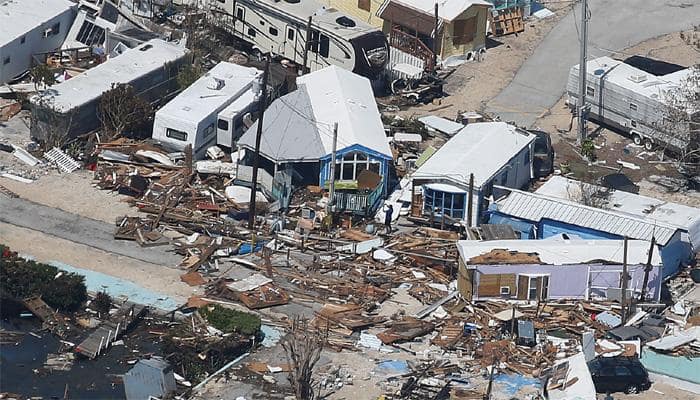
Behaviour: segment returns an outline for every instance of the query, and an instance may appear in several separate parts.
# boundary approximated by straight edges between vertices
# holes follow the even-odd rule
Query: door
[[[517,299],[520,300],[526,300],[528,296],[529,278],[528,276],[524,275],[519,275],[518,278],[518,284]]]

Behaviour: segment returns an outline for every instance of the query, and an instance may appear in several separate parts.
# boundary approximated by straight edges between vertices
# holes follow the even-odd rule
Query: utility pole
[[[259,106],[260,110],[256,135],[255,152],[253,161],[252,184],[249,207],[249,219],[248,228],[252,230],[255,226],[257,181],[259,164],[261,135],[262,135],[264,119],[264,113],[267,106],[267,86],[269,77],[270,61],[270,57],[268,57],[266,61],[263,76]]]
[[[588,13],[587,0],[581,0],[581,11],[580,46],[579,79],[579,95],[577,104],[578,126],[577,143],[580,147],[587,138],[586,122],[587,122],[586,90],[587,65],[587,43]]]
[[[331,162],[330,177],[329,204],[328,202],[328,212],[332,212],[334,207],[335,197],[335,178],[336,158],[336,154],[338,130],[338,123],[336,122],[333,129],[333,142]]]
[[[623,269],[621,279],[621,292],[622,320],[622,324],[625,324],[627,320],[627,309],[626,305],[627,299],[626,293],[627,289],[627,275],[628,267],[627,263],[628,249],[628,239],[625,235],[623,243]]]
[[[439,26],[439,17],[438,4],[436,1],[434,8],[434,24],[433,47],[433,70],[437,70],[437,55],[439,51],[439,45],[438,40],[439,36],[438,32]]]
[[[467,227],[470,228],[472,227],[473,200],[474,182],[474,177],[473,173],[470,173],[469,184],[468,188],[467,209]]]
[[[308,72],[307,68],[308,54],[310,50],[311,40],[311,32],[312,20],[312,16],[309,16],[306,27],[305,45],[304,50],[303,57],[302,72],[302,76]]]
[[[646,290],[648,282],[649,274],[652,268],[652,259],[653,253],[656,243],[655,236],[652,236],[651,244],[649,249],[647,262],[645,268],[644,277],[639,300],[643,302],[645,299]]]

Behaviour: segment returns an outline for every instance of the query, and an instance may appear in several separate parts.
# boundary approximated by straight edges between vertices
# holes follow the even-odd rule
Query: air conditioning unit
[[[631,81],[636,83],[640,83],[645,81],[647,80],[647,76],[645,74],[642,74],[638,75],[631,75],[627,78]]]

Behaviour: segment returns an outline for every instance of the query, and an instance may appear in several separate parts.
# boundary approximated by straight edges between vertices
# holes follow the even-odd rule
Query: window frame
[[[295,29],[292,27],[287,27],[287,35],[286,37],[288,41],[294,41],[295,39]]]
[[[321,57],[328,58],[330,54],[330,37],[322,33],[320,33],[319,38],[318,53]]]
[[[166,128],[166,137],[169,138],[180,141],[187,141],[188,137],[188,133],[186,132],[171,128]]]
[[[590,97],[594,97],[595,95],[595,87],[586,85],[586,96]]]
[[[638,105],[634,103],[630,102],[629,105],[630,111],[632,111],[637,112],[638,110]]]
[[[276,37],[277,36],[279,35],[279,32],[277,28],[271,25],[270,25],[268,29],[269,34]]]
[[[228,120],[220,118],[218,118],[217,121],[217,129],[220,130],[229,132],[229,126],[230,125]],[[225,125],[225,127],[222,127],[222,125]]]
[[[242,6],[238,6],[236,7],[235,20],[245,21],[245,8],[241,7]]]

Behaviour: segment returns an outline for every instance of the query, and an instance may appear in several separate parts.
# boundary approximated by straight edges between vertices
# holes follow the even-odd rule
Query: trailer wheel
[[[649,139],[645,139],[644,142],[644,146],[645,150],[650,151],[654,150],[655,146],[653,142]]]
[[[638,145],[642,145],[643,141],[640,135],[638,134],[634,134],[632,135],[632,139],[634,143],[634,144]]]

